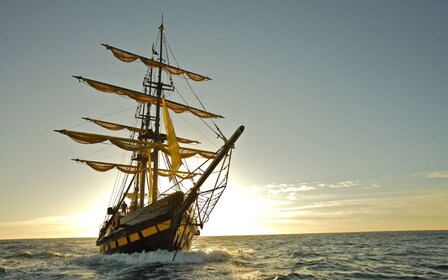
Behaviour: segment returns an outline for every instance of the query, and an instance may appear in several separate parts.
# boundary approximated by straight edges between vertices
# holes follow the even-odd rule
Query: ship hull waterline
[[[116,253],[128,253],[143,252],[159,250],[166,250],[171,251],[178,250],[189,251],[193,238],[198,232],[198,226],[191,222],[188,212],[182,214],[178,212],[179,204],[183,199],[181,192],[172,194],[165,198],[126,216],[120,218],[120,223],[110,230],[106,236],[97,241],[101,253],[109,254]]]
[[[235,143],[244,130],[244,126],[240,126],[217,154],[214,159],[204,172],[195,185],[186,196],[180,191],[171,194],[149,205],[122,217],[116,216],[117,222],[107,229],[106,233],[97,240],[97,245],[100,246],[100,252],[107,254],[118,253],[129,253],[160,250],[165,250],[172,251],[176,250],[189,251],[194,236],[199,234],[198,227],[191,219],[189,209],[198,196],[199,189],[211,173],[228,152],[233,148]]]

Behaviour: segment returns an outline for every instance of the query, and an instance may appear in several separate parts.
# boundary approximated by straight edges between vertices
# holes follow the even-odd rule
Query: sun
[[[265,227],[260,220],[265,209],[266,203],[247,187],[239,187],[230,183],[211,215],[209,220],[204,226],[202,233],[202,235],[209,236],[238,235],[245,235],[266,234],[270,233],[270,229]]]

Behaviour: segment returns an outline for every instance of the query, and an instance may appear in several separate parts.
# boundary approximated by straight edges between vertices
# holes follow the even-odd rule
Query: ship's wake
[[[199,264],[211,262],[224,262],[230,258],[230,254],[225,250],[214,249],[205,251],[201,250],[186,252],[180,251],[176,253],[172,251],[160,250],[148,252],[129,254],[114,254],[110,255],[100,254],[79,257],[74,260],[75,263],[89,266],[104,265],[108,266],[130,265],[134,266],[150,264],[180,264]]]

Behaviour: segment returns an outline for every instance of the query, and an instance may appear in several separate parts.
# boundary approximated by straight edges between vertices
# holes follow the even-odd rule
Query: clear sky
[[[57,134],[52,130],[73,127],[83,122],[80,117],[95,116],[129,108],[136,104],[122,98],[93,93],[70,76],[84,75],[104,80],[104,75],[115,70],[114,60],[99,43],[109,43],[136,53],[149,53],[163,14],[168,38],[182,66],[214,78],[198,88],[207,107],[226,117],[220,124],[228,135],[242,123],[247,127],[235,150],[229,186],[202,233],[209,235],[448,229],[448,68],[448,1],[106,1],[47,1],[1,0],[0,7],[0,238],[95,236],[103,217],[116,176],[115,172],[99,173],[69,160],[92,151]],[[114,82],[139,90],[144,71],[140,65],[120,64],[122,71],[134,71],[131,78]]]

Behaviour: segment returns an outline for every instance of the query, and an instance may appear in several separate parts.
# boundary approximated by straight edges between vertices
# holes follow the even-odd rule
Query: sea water
[[[195,240],[191,253],[178,252],[174,259],[174,252],[161,251],[141,253],[105,255],[99,254],[95,244],[95,239],[46,239],[24,240],[0,240],[0,279],[278,279],[448,279],[448,231],[422,231],[418,232],[393,232],[285,235],[217,237],[200,237]]]

